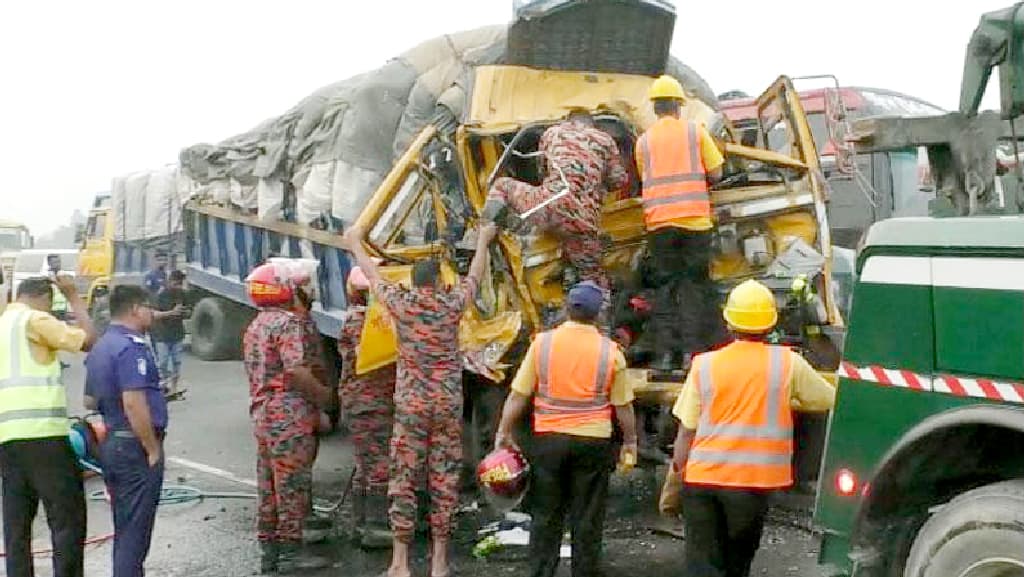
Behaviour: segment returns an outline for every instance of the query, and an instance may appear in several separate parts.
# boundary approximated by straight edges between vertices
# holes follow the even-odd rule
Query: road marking
[[[241,477],[234,474],[228,471],[179,457],[168,457],[167,460],[173,463],[198,471],[229,480],[252,487],[257,487],[257,481]]]

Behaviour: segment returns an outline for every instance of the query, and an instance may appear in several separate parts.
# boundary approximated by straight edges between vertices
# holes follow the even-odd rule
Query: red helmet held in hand
[[[509,510],[516,506],[524,495],[528,483],[529,473],[529,465],[522,453],[516,448],[499,448],[488,455],[479,463],[477,470],[477,477],[480,485],[491,503],[498,509]]]

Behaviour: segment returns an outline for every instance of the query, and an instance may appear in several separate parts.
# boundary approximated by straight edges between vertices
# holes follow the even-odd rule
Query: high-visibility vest
[[[612,414],[610,395],[615,372],[612,341],[589,327],[564,325],[538,335],[534,360],[538,379],[534,403],[534,432],[564,432],[577,427],[596,423],[611,422]]]
[[[760,489],[775,489],[792,486],[793,426],[789,383],[792,367],[791,351],[783,347],[745,341],[738,341],[718,351],[697,356],[693,367],[701,401],[700,417],[685,471],[685,482],[695,484]]]
[[[638,144],[643,162],[642,194],[645,222],[649,229],[684,218],[711,216],[711,206],[706,173],[701,155],[701,147],[696,123],[667,116],[661,118],[642,135]]]
[[[0,317],[0,443],[17,440],[57,437],[65,437],[69,431],[67,412],[66,392],[60,381],[61,373],[59,360],[55,355],[51,363],[41,364],[33,357],[27,335],[28,322],[34,311],[22,309],[7,310]]]

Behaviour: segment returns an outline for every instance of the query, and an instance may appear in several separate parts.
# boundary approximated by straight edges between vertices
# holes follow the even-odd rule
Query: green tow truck
[[[858,278],[841,367],[838,401],[831,419],[816,509],[816,524],[825,529],[820,558],[830,575],[930,577],[934,576],[981,577],[1024,575],[1024,216],[996,217],[894,219],[873,225],[858,260]]]
[[[814,520],[824,533],[819,559],[826,575],[860,577],[1024,577],[1024,208],[1018,140],[1024,131],[1019,119],[1024,111],[1024,2],[983,16],[967,51],[960,111],[938,118],[882,118],[853,123],[858,153],[907,146],[926,146],[939,191],[931,213],[951,217],[895,219],[877,223],[870,228],[857,260],[857,278],[840,369],[837,404],[831,416]],[[994,67],[999,66],[1003,113],[977,113],[980,96]],[[997,162],[997,152],[1013,150],[1014,162]]]

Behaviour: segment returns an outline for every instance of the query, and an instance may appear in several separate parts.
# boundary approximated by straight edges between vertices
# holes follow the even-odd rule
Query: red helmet
[[[293,301],[292,283],[285,277],[284,272],[281,268],[272,263],[265,263],[253,269],[246,279],[247,293],[254,304],[260,307],[269,306],[279,306],[289,304]]]
[[[512,509],[521,499],[525,492],[529,476],[529,465],[522,453],[516,448],[499,448],[488,455],[481,461],[477,468],[477,475],[479,483],[492,503],[499,509]]]

